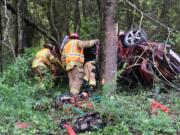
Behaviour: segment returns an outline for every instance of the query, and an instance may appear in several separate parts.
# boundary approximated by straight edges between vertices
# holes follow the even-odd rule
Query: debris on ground
[[[151,113],[153,114],[157,114],[157,111],[160,110],[166,113],[169,113],[170,111],[170,109],[164,105],[154,100],[152,100],[151,103]]]
[[[67,120],[63,119],[61,120],[60,125],[61,128],[66,128],[68,132],[69,133],[71,133],[68,135],[72,135],[76,132],[77,133],[79,133],[87,131],[94,131],[100,129],[104,127],[104,123],[102,119],[102,118],[99,113],[86,113],[85,115],[77,117],[78,118],[68,119]]]
[[[31,127],[30,123],[26,122],[16,122],[15,124],[16,128],[23,129],[25,129]]]

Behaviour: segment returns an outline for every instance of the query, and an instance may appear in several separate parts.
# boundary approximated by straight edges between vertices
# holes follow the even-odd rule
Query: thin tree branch
[[[57,40],[58,44],[57,45],[61,44],[60,43],[60,39],[57,28],[54,22],[54,18],[52,8],[53,0],[51,0],[50,9],[51,20],[52,24],[57,36]]]
[[[5,30],[3,34],[2,44],[4,45],[10,49],[13,55],[15,61],[15,57],[16,58],[14,49],[10,36],[9,32],[8,34],[9,22],[10,21],[7,11],[7,1],[5,0],[3,1],[4,5],[4,10],[5,18],[7,19],[6,24]],[[9,46],[6,42],[6,40],[8,40],[10,44]]]
[[[142,11],[141,9],[137,8],[137,6],[132,3],[128,0],[125,0],[127,3],[139,12],[151,20],[158,24],[171,31],[175,32],[180,33],[180,31],[178,30],[173,29],[160,22],[152,17],[148,14]]]

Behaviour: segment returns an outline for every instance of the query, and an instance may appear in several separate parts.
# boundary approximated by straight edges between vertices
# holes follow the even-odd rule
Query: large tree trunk
[[[69,18],[69,14],[68,10],[69,11],[67,2],[65,2],[64,5],[64,11],[67,11],[64,13],[65,15],[64,19],[65,25],[65,30],[67,35],[70,35],[70,30],[69,26],[70,28],[69,23],[70,25]]]
[[[104,58],[104,49],[105,51],[104,47],[105,49],[104,37],[105,33],[104,35],[104,26],[103,28],[104,24],[103,26],[104,16],[104,6],[105,8],[104,3],[102,0],[97,0],[97,4],[99,12],[100,26],[100,31],[99,29],[100,33],[100,40],[101,42],[98,54],[98,66],[97,64],[98,68],[99,78],[101,80],[103,79],[104,69],[104,63],[105,65]]]
[[[25,11],[25,5],[27,4],[25,0],[21,1],[23,0],[16,0],[17,13],[16,20],[16,37],[15,52],[16,56],[18,56],[18,55],[23,53],[24,52],[24,48],[26,45],[26,31],[25,33],[26,28],[25,23],[23,19],[23,18]]]
[[[27,24],[25,21],[26,31],[26,47],[29,48],[33,46],[33,39],[38,36],[37,35],[35,32],[36,32],[34,28],[32,26],[28,25]],[[28,4],[27,0],[25,0],[25,6],[23,19],[24,21],[24,16],[30,16],[30,8],[28,11],[28,6],[29,2]]]
[[[0,9],[0,71],[2,74],[3,70],[3,61],[2,48],[2,42],[1,41],[3,40],[2,31],[2,21],[1,8]],[[0,2],[0,8],[2,6]]]
[[[75,6],[74,11],[75,9],[74,14],[74,32],[79,32],[80,28],[81,19],[80,16],[79,4],[79,0],[75,0]]]
[[[104,43],[105,47],[103,48],[104,58],[104,69],[103,78],[105,82],[105,83],[109,83],[116,80],[115,75],[116,77],[117,71],[117,40],[118,42],[117,35],[117,23],[116,19],[117,5],[117,0],[105,0],[104,18],[104,31],[105,29],[104,38]]]
[[[82,0],[82,13],[83,19],[86,19],[86,0]]]

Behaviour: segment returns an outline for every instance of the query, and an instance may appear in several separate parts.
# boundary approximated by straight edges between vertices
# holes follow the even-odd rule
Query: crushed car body
[[[147,36],[144,30],[138,29],[135,29],[131,30],[126,33],[125,32],[120,34],[119,36],[118,49],[118,68],[120,71],[125,63],[126,67],[120,75],[120,80],[126,83],[129,85],[140,83],[147,86],[152,86],[154,82],[155,82],[161,79],[166,82],[168,82],[176,79],[178,76],[180,72],[180,59],[179,55],[172,50],[170,45],[163,43],[156,42],[152,42],[147,40]]]

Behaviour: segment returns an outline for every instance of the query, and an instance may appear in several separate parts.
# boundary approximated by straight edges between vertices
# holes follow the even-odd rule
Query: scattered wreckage
[[[125,32],[120,30],[119,34],[118,47],[118,51],[117,58],[118,56],[118,61],[117,61],[119,77],[118,82],[129,86],[133,86],[140,83],[141,84],[145,86],[152,86],[154,82],[155,82],[161,79],[161,80],[167,84],[174,85],[170,82],[172,81],[179,77],[180,69],[180,58],[178,54],[174,52],[171,48],[171,45],[165,44],[167,43],[152,42],[147,40],[147,36],[146,32],[142,29],[132,29],[131,31]],[[85,59],[90,57],[92,60],[92,58],[96,58],[98,54],[98,46],[90,48],[84,51],[85,57]],[[98,75],[98,71],[96,71],[97,73]]]
[[[93,131],[104,127],[105,125],[102,118],[98,112],[95,112],[93,111],[94,107],[94,101],[98,102],[100,101],[99,97],[96,96],[96,100],[91,97],[93,96],[89,97],[90,96],[88,92],[83,92],[78,95],[63,94],[57,97],[55,103],[55,108],[63,111],[69,114],[71,113],[72,114],[76,115],[76,117],[65,119],[61,119],[59,125],[62,128],[66,128],[67,131],[69,135],[76,135],[76,133],[79,133],[89,131]]]
[[[152,86],[155,81],[161,79],[165,82],[169,82],[176,79],[180,72],[180,57],[172,50],[170,45],[165,44],[161,43],[147,41],[147,36],[145,32],[141,29],[134,29],[124,33],[120,32],[118,46],[118,66],[120,81],[127,84],[131,86],[138,83],[149,86]],[[94,102],[100,102],[101,98],[95,95],[94,101],[91,95],[92,91],[91,87],[84,85],[82,92],[78,95],[73,96],[68,94],[61,95],[56,99],[55,104],[56,109],[59,109],[66,112],[75,112],[76,117],[69,119],[61,119],[60,124],[59,122],[61,128],[66,128],[69,135],[75,135],[82,132],[96,130],[102,128],[106,125],[103,120],[99,113],[93,111],[94,107]],[[153,114],[157,114],[157,110],[161,110],[164,112],[169,113],[170,109],[165,106],[154,100],[153,100],[151,104],[151,111]],[[88,52],[87,57],[95,58],[97,53],[97,48],[93,47],[86,51],[84,52]]]
[[[139,83],[146,86],[152,86],[154,82],[155,82],[161,79],[162,80],[167,84],[169,83],[172,87],[172,85],[171,81],[176,79],[178,76],[180,72],[180,59],[179,55],[172,50],[170,45],[164,43],[152,42],[147,40],[147,36],[144,30],[142,29],[133,29],[125,33],[120,31],[118,45],[118,67],[120,75],[120,80],[125,83],[129,86]]]

